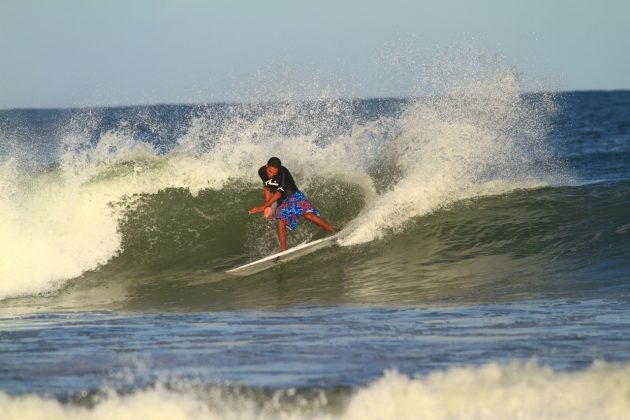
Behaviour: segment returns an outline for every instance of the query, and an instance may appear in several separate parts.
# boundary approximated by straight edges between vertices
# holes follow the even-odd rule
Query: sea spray
[[[391,166],[392,172],[384,174],[387,187],[382,194],[366,207],[360,217],[347,228],[347,244],[356,244],[382,237],[388,231],[401,229],[409,220],[461,200],[484,195],[499,194],[519,188],[527,188],[562,183],[562,174],[566,172],[554,157],[553,148],[545,142],[549,117],[554,111],[553,102],[544,96],[537,101],[526,101],[521,91],[519,75],[513,68],[499,61],[446,86],[445,90],[410,101],[401,116],[393,121],[389,131],[397,134],[384,147],[384,156]]]

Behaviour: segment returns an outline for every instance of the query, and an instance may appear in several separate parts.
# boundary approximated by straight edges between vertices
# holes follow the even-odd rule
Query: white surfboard
[[[284,251],[244,265],[233,269],[227,270],[226,273],[238,276],[246,276],[260,272],[290,260],[295,259],[320,249],[333,245],[340,244],[341,238],[337,235],[327,237],[311,242],[306,242]]]

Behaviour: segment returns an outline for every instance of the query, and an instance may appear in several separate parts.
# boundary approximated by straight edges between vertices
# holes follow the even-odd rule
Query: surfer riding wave
[[[296,231],[299,218],[303,217],[319,226],[328,233],[336,234],[336,229],[323,218],[318,211],[298,188],[289,170],[282,165],[280,159],[276,157],[271,157],[266,164],[259,169],[258,173],[263,182],[264,203],[249,210],[249,215],[261,212],[268,221],[274,212],[274,205],[277,205],[275,209],[275,217],[278,221],[277,230],[281,251],[285,251],[287,247],[287,228],[292,231]]]

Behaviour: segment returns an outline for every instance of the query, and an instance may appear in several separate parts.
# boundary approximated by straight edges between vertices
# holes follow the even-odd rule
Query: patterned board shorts
[[[320,212],[307,200],[302,192],[296,191],[291,197],[283,200],[277,208],[276,211],[275,216],[277,220],[284,222],[291,231],[295,231],[297,227],[299,218],[303,216],[304,213],[312,213],[320,217]]]

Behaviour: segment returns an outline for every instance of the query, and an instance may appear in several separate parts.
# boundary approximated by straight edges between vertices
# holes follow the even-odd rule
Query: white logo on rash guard
[[[279,187],[279,183],[278,182],[274,182],[273,179],[270,179],[263,184],[266,186],[271,186],[278,187],[277,190],[285,192],[283,191],[285,191],[283,187]]]

